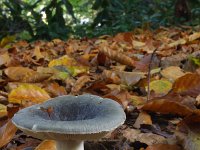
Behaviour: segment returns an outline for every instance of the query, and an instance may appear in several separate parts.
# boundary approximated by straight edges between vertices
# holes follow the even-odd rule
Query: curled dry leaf
[[[179,78],[185,75],[185,74],[181,69],[180,67],[176,66],[171,66],[169,67],[168,67],[164,69],[161,71],[161,75],[171,81],[174,81]]]
[[[189,106],[184,105],[177,101],[174,101],[166,99],[159,99],[155,100],[152,100],[150,101],[145,104],[144,105],[141,109],[145,111],[157,112],[163,114],[173,114],[183,116],[183,117],[192,114],[193,110],[188,107]]]
[[[121,104],[124,109],[126,109],[128,105],[129,101],[131,97],[131,96],[128,91],[122,91],[114,90],[108,94],[105,95],[104,98],[108,98],[112,99],[116,101],[120,104]]]
[[[107,80],[113,83],[118,84],[121,82],[120,79],[115,71],[105,70],[104,70],[102,74],[103,79],[106,80]]]
[[[151,116],[147,113],[143,111],[141,112],[140,113],[135,122],[133,126],[136,128],[140,128],[141,123],[142,124],[145,124],[152,125],[152,123]]]
[[[134,66],[135,63],[134,60],[124,54],[123,53],[112,50],[105,46],[101,46],[103,47],[100,49],[100,52],[104,54],[109,58],[116,61],[116,62],[126,65],[135,67]]]
[[[151,145],[146,148],[146,150],[181,150],[181,147],[177,145],[162,144],[161,144],[153,144],[155,145]]]
[[[0,128],[0,140],[1,138],[0,143],[0,148],[7,144],[12,139],[15,134],[17,130],[17,129],[11,121],[10,119],[5,125]]]
[[[199,95],[200,93],[200,75],[192,73],[188,74],[187,74],[177,79],[174,83],[172,88],[174,93],[177,93],[183,95],[187,95],[195,97]]]
[[[28,82],[30,83],[39,82],[49,78],[52,75],[50,74],[42,74],[35,71],[31,69],[24,67],[9,67],[4,70],[4,71],[7,76],[12,80],[15,81]]]
[[[78,93],[81,89],[82,88],[86,85],[87,82],[91,81],[90,77],[85,75],[83,76],[82,76],[79,78],[78,79],[75,83],[73,87],[72,88],[72,93]]]
[[[67,93],[64,87],[59,85],[58,83],[54,82],[50,83],[47,83],[46,87],[45,88],[46,91],[52,95],[52,97],[61,96],[62,95],[66,95]]]
[[[33,103],[40,103],[45,101],[49,99],[50,97],[48,93],[43,89],[35,85],[29,84],[23,84],[21,85],[15,89],[10,92],[8,96],[8,99],[10,103],[14,103],[23,104],[27,102],[25,101],[29,101]]]
[[[56,147],[56,142],[53,140],[45,140],[39,144],[35,149],[36,150],[57,150]]]

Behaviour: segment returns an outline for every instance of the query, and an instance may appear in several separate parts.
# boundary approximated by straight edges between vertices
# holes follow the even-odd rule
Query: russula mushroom
[[[113,130],[124,123],[126,117],[122,107],[116,102],[110,99],[104,98],[98,96],[86,94],[85,95],[75,96],[62,96],[54,98],[41,104],[34,105],[21,110],[15,114],[12,120],[15,125],[21,130],[27,134],[39,139],[51,139],[56,141],[57,150],[84,150],[83,141],[86,140],[96,140],[102,137],[109,132]]]

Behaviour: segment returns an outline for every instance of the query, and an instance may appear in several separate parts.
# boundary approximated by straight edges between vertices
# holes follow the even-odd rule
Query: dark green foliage
[[[185,1],[188,6],[188,16],[182,14],[182,8],[179,4],[176,9],[176,1],[172,0],[163,1],[161,0],[47,0],[43,1],[39,0],[0,0],[0,38],[1,38],[7,35],[18,34],[20,38],[31,38],[32,40],[39,39],[45,39],[49,40],[55,38],[65,39],[72,35],[78,37],[85,37],[83,36],[92,37],[107,34],[115,34],[119,32],[130,31],[137,27],[148,28],[156,28],[160,26],[181,25],[200,25],[200,0]],[[89,19],[84,22],[83,19]],[[180,7],[181,11],[177,12]],[[43,17],[45,13],[46,18]]]

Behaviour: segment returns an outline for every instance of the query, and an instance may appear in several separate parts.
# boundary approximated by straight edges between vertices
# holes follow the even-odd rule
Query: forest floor
[[[198,150],[200,146],[200,112],[198,108],[200,107],[200,28],[185,27],[166,28],[162,27],[154,31],[148,30],[136,29],[132,32],[120,33],[114,36],[107,35],[91,39],[86,38],[78,39],[71,39],[64,41],[57,39],[50,41],[37,41],[29,43],[26,41],[12,41],[10,36],[3,38],[0,44],[0,137],[0,149],[5,150],[44,150],[45,148],[49,150],[55,150],[55,141],[41,141],[25,134],[19,130],[12,124],[11,119],[18,110],[32,105],[44,102],[51,98],[63,95],[79,95],[88,93],[115,100],[122,105],[127,116],[124,124],[98,141],[85,141],[85,150],[175,150]]]

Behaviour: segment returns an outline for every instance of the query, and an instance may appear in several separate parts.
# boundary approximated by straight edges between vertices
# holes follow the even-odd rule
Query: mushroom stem
[[[57,150],[84,150],[84,141],[69,140],[67,141],[56,141],[56,146]]]

